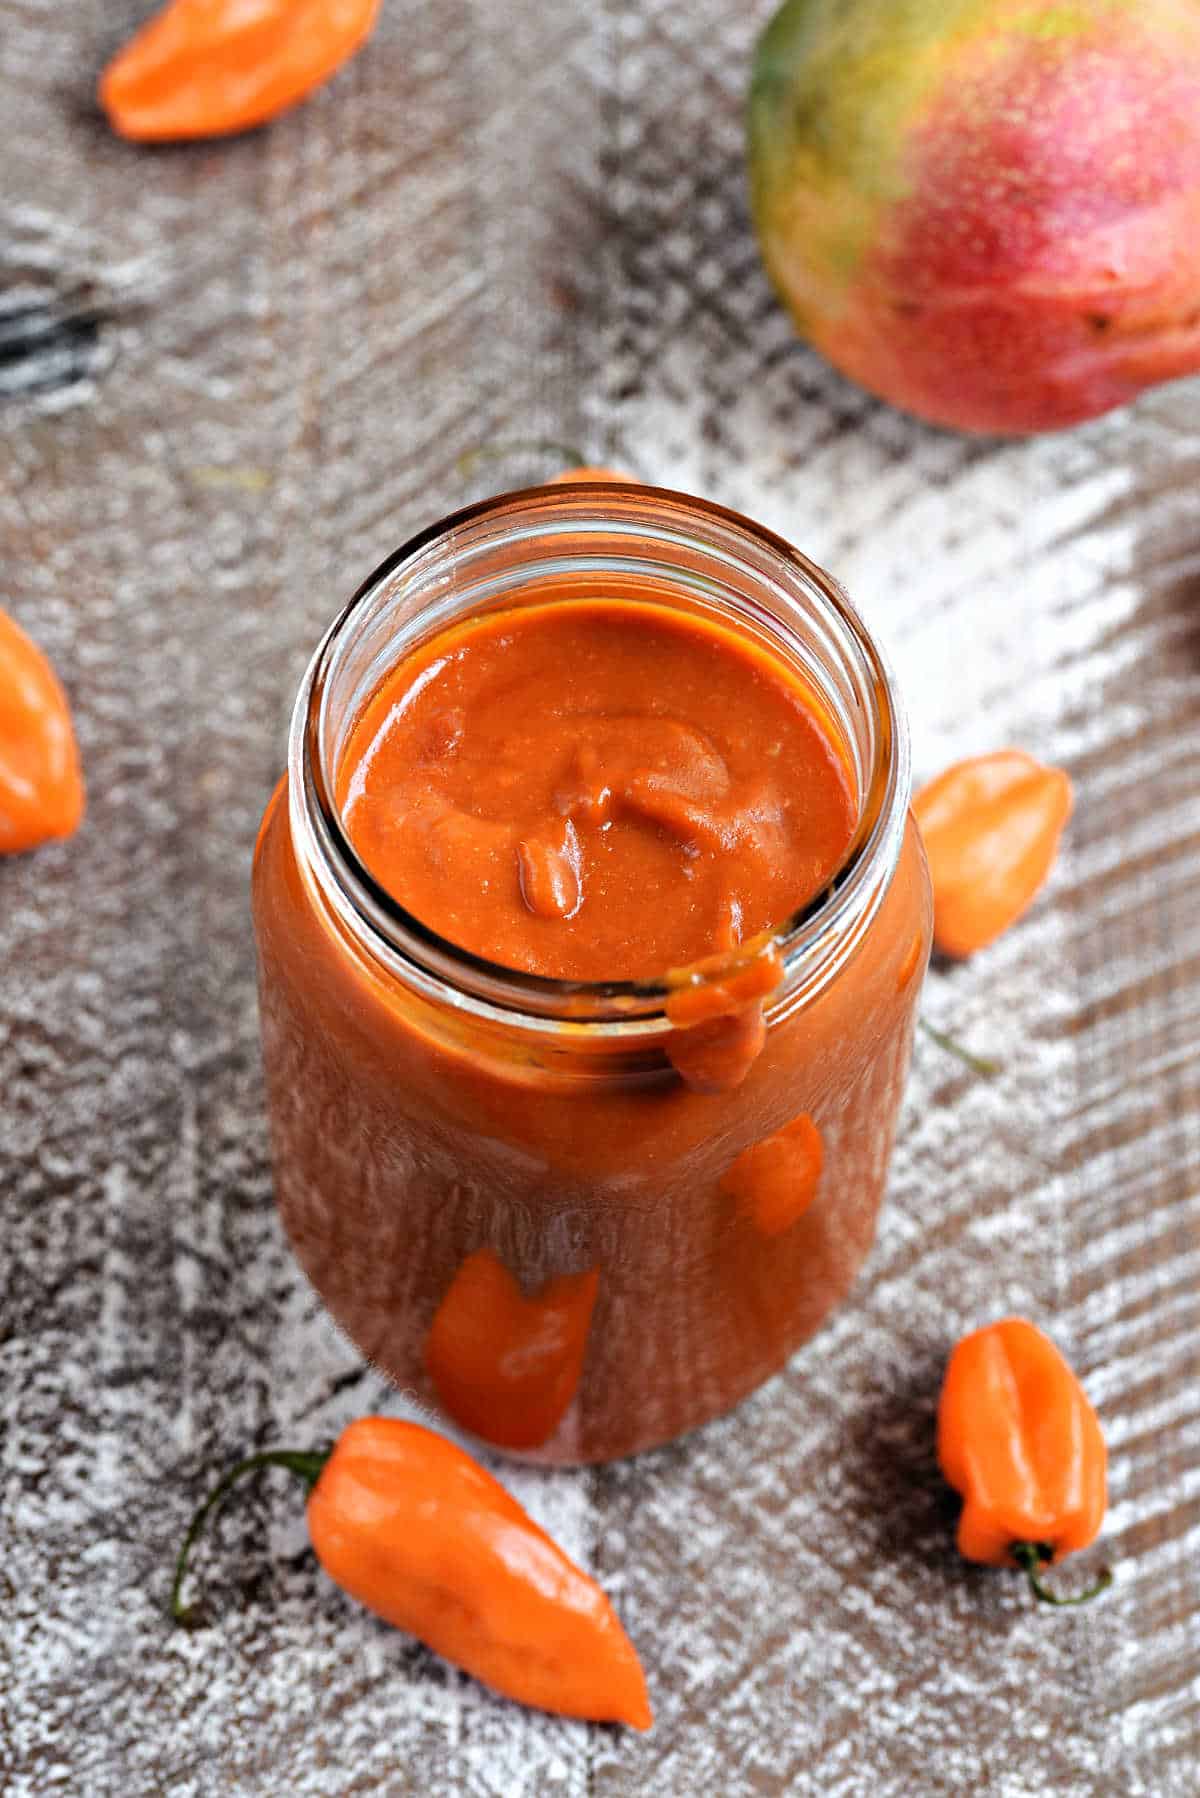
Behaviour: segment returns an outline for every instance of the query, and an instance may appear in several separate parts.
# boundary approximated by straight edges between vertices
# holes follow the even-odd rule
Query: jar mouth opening
[[[885,656],[840,584],[780,536],[732,510],[673,490],[632,483],[583,481],[508,491],[454,512],[415,534],[374,569],[331,623],[313,657],[297,697],[288,760],[293,828],[310,853],[322,888],[345,922],[366,928],[373,950],[468,1006],[477,1001],[484,1010],[578,1023],[627,1023],[639,1018],[661,1023],[666,1001],[683,984],[723,980],[771,950],[782,963],[781,991],[786,991],[799,964],[853,907],[861,888],[877,886],[881,868],[888,875],[897,858],[910,792],[908,729]],[[870,764],[859,769],[858,822],[844,856],[824,887],[781,922],[723,954],[706,957],[700,968],[667,968],[653,978],[580,981],[540,975],[492,961],[451,940],[403,906],[362,861],[347,831],[333,793],[337,757],[330,744],[330,687],[347,634],[382,588],[438,546],[508,523],[526,541],[551,527],[602,533],[614,519],[618,527],[671,542],[691,528],[705,542],[713,532],[747,554],[759,573],[768,570],[817,601],[858,662],[859,703],[873,707]]]

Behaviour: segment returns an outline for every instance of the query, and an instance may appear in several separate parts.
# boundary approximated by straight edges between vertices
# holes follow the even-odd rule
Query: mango
[[[752,212],[768,272],[800,331],[841,371],[870,391],[925,420],[969,432],[1017,435],[1061,429],[1127,403],[1149,386],[1200,370],[1200,0],[786,0],[758,42],[749,101],[748,148]]]

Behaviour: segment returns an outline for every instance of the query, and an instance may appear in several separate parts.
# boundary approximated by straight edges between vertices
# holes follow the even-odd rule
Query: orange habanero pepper
[[[958,1548],[966,1559],[990,1565],[1023,1567],[1039,1600],[1059,1605],[1089,1601],[1112,1582],[1106,1570],[1090,1589],[1074,1597],[1059,1597],[1042,1586],[1040,1568],[1090,1544],[1099,1533],[1106,1507],[1106,1451],[1098,1420],[1070,1366],[1047,1336],[1025,1319],[1008,1318],[966,1336],[952,1352],[941,1393],[938,1417],[938,1461],[947,1480],[965,1499],[958,1527]]]
[[[912,806],[926,850],[934,898],[934,942],[942,954],[962,958],[989,944],[1025,912],[1050,873],[1073,802],[1072,786],[1065,772],[1042,765],[1023,751],[1005,750],[964,760],[950,767],[915,795]]]
[[[552,477],[548,484],[566,484],[591,482],[640,484],[635,476],[607,467],[601,466],[579,465],[565,470]]]
[[[85,793],[66,693],[44,654],[7,614],[0,610],[0,854],[27,850],[49,839],[69,836],[77,827],[85,810]]]
[[[105,67],[98,84],[98,97],[113,127],[121,136],[138,141],[168,141],[211,137],[239,132],[262,124],[296,103],[334,74],[364,42],[375,24],[380,0],[170,0]]]
[[[346,1593],[498,1692],[527,1705],[580,1718],[650,1727],[652,1717],[640,1662],[605,1594],[550,1539],[496,1480],[448,1438],[404,1420],[368,1416],[347,1426],[330,1453],[277,1450],[252,1455],[230,1469],[195,1514],[178,1557],[171,1600],[171,1615],[180,1622],[193,1621],[180,1596],[189,1552],[210,1514],[242,1475],[272,1465],[298,1474],[308,1487],[307,1519],[312,1545],[323,1568]]]

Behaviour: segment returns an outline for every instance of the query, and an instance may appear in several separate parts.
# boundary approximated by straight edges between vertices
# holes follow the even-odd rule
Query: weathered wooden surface
[[[228,144],[146,153],[112,140],[89,102],[91,74],[146,8],[10,0],[0,32],[0,598],[50,649],[75,699],[92,798],[79,839],[0,867],[0,1789],[17,1794],[769,1794],[1191,1798],[1200,1762],[1200,500],[1200,385],[1187,383],[1065,438],[1020,446],[965,442],[909,423],[850,389],[794,341],[759,272],[743,201],[738,108],[760,4],[388,2],[376,41],[325,93],[269,131]],[[847,580],[890,645],[908,696],[919,773],[963,751],[1014,741],[1070,766],[1079,803],[1055,886],[1026,924],[972,964],[930,980],[927,1015],[1005,1062],[998,1080],[976,1081],[927,1044],[914,1078],[884,1229],[855,1299],[784,1375],[728,1420],[663,1453],[598,1472],[505,1475],[537,1516],[607,1584],[646,1659],[658,1720],[646,1739],[533,1716],[494,1700],[343,1600],[306,1555],[297,1494],[268,1482],[229,1512],[204,1563],[217,1621],[189,1636],[163,1619],[171,1553],[208,1469],[249,1445],[320,1439],[368,1407],[402,1408],[326,1322],[289,1256],[273,1213],[260,1098],[246,882],[256,821],[282,760],[288,704],[314,636],[358,578],[409,531],[485,487],[454,472],[462,450],[510,437],[567,439],[589,455],[745,508],[783,530]],[[1112,1444],[1111,1597],[1088,1614],[1036,1614],[1014,1580],[960,1566],[930,1449],[933,1397],[947,1345],[964,1328],[1013,1308],[1045,1322],[1085,1375]],[[554,459],[516,456],[487,475],[510,486],[555,470]]]

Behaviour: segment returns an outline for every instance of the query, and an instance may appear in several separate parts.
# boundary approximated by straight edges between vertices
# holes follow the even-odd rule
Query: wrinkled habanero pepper
[[[1064,771],[1042,765],[1023,751],[1005,750],[964,760],[948,768],[914,796],[912,807],[925,846],[934,898],[934,943],[943,954],[961,959],[991,943],[1026,911],[1050,873],[1073,802],[1072,784]]]
[[[85,793],[68,700],[46,656],[5,612],[0,611],[0,854],[25,851],[49,839],[67,837],[79,826],[85,807]]]
[[[1099,1533],[1106,1507],[1106,1451],[1098,1420],[1070,1366],[1047,1336],[1028,1321],[1010,1317],[965,1336],[952,1352],[941,1393],[938,1417],[938,1461],[947,1480],[965,1499],[958,1527],[958,1548],[966,1559],[990,1565],[1023,1567],[1038,1598],[1054,1605],[1087,1602],[1112,1582],[1106,1570],[1090,1589],[1071,1598],[1054,1595],[1040,1581],[1041,1568],[1089,1545]]]
[[[358,1601],[498,1692],[527,1705],[579,1718],[649,1727],[652,1717],[640,1662],[605,1594],[547,1536],[503,1487],[458,1446],[432,1430],[398,1419],[367,1417],[350,1424],[329,1453],[277,1450],[252,1455],[231,1468],[196,1512],[178,1557],[170,1607],[175,1620],[189,1623],[194,1615],[180,1600],[188,1556],[208,1517],[239,1478],[265,1467],[282,1466],[307,1483],[307,1525],[318,1560],[334,1582]]]
[[[107,65],[98,82],[98,98],[116,132],[135,141],[171,141],[227,135],[261,125],[296,103],[334,74],[367,39],[376,21],[380,0],[170,0]]]

